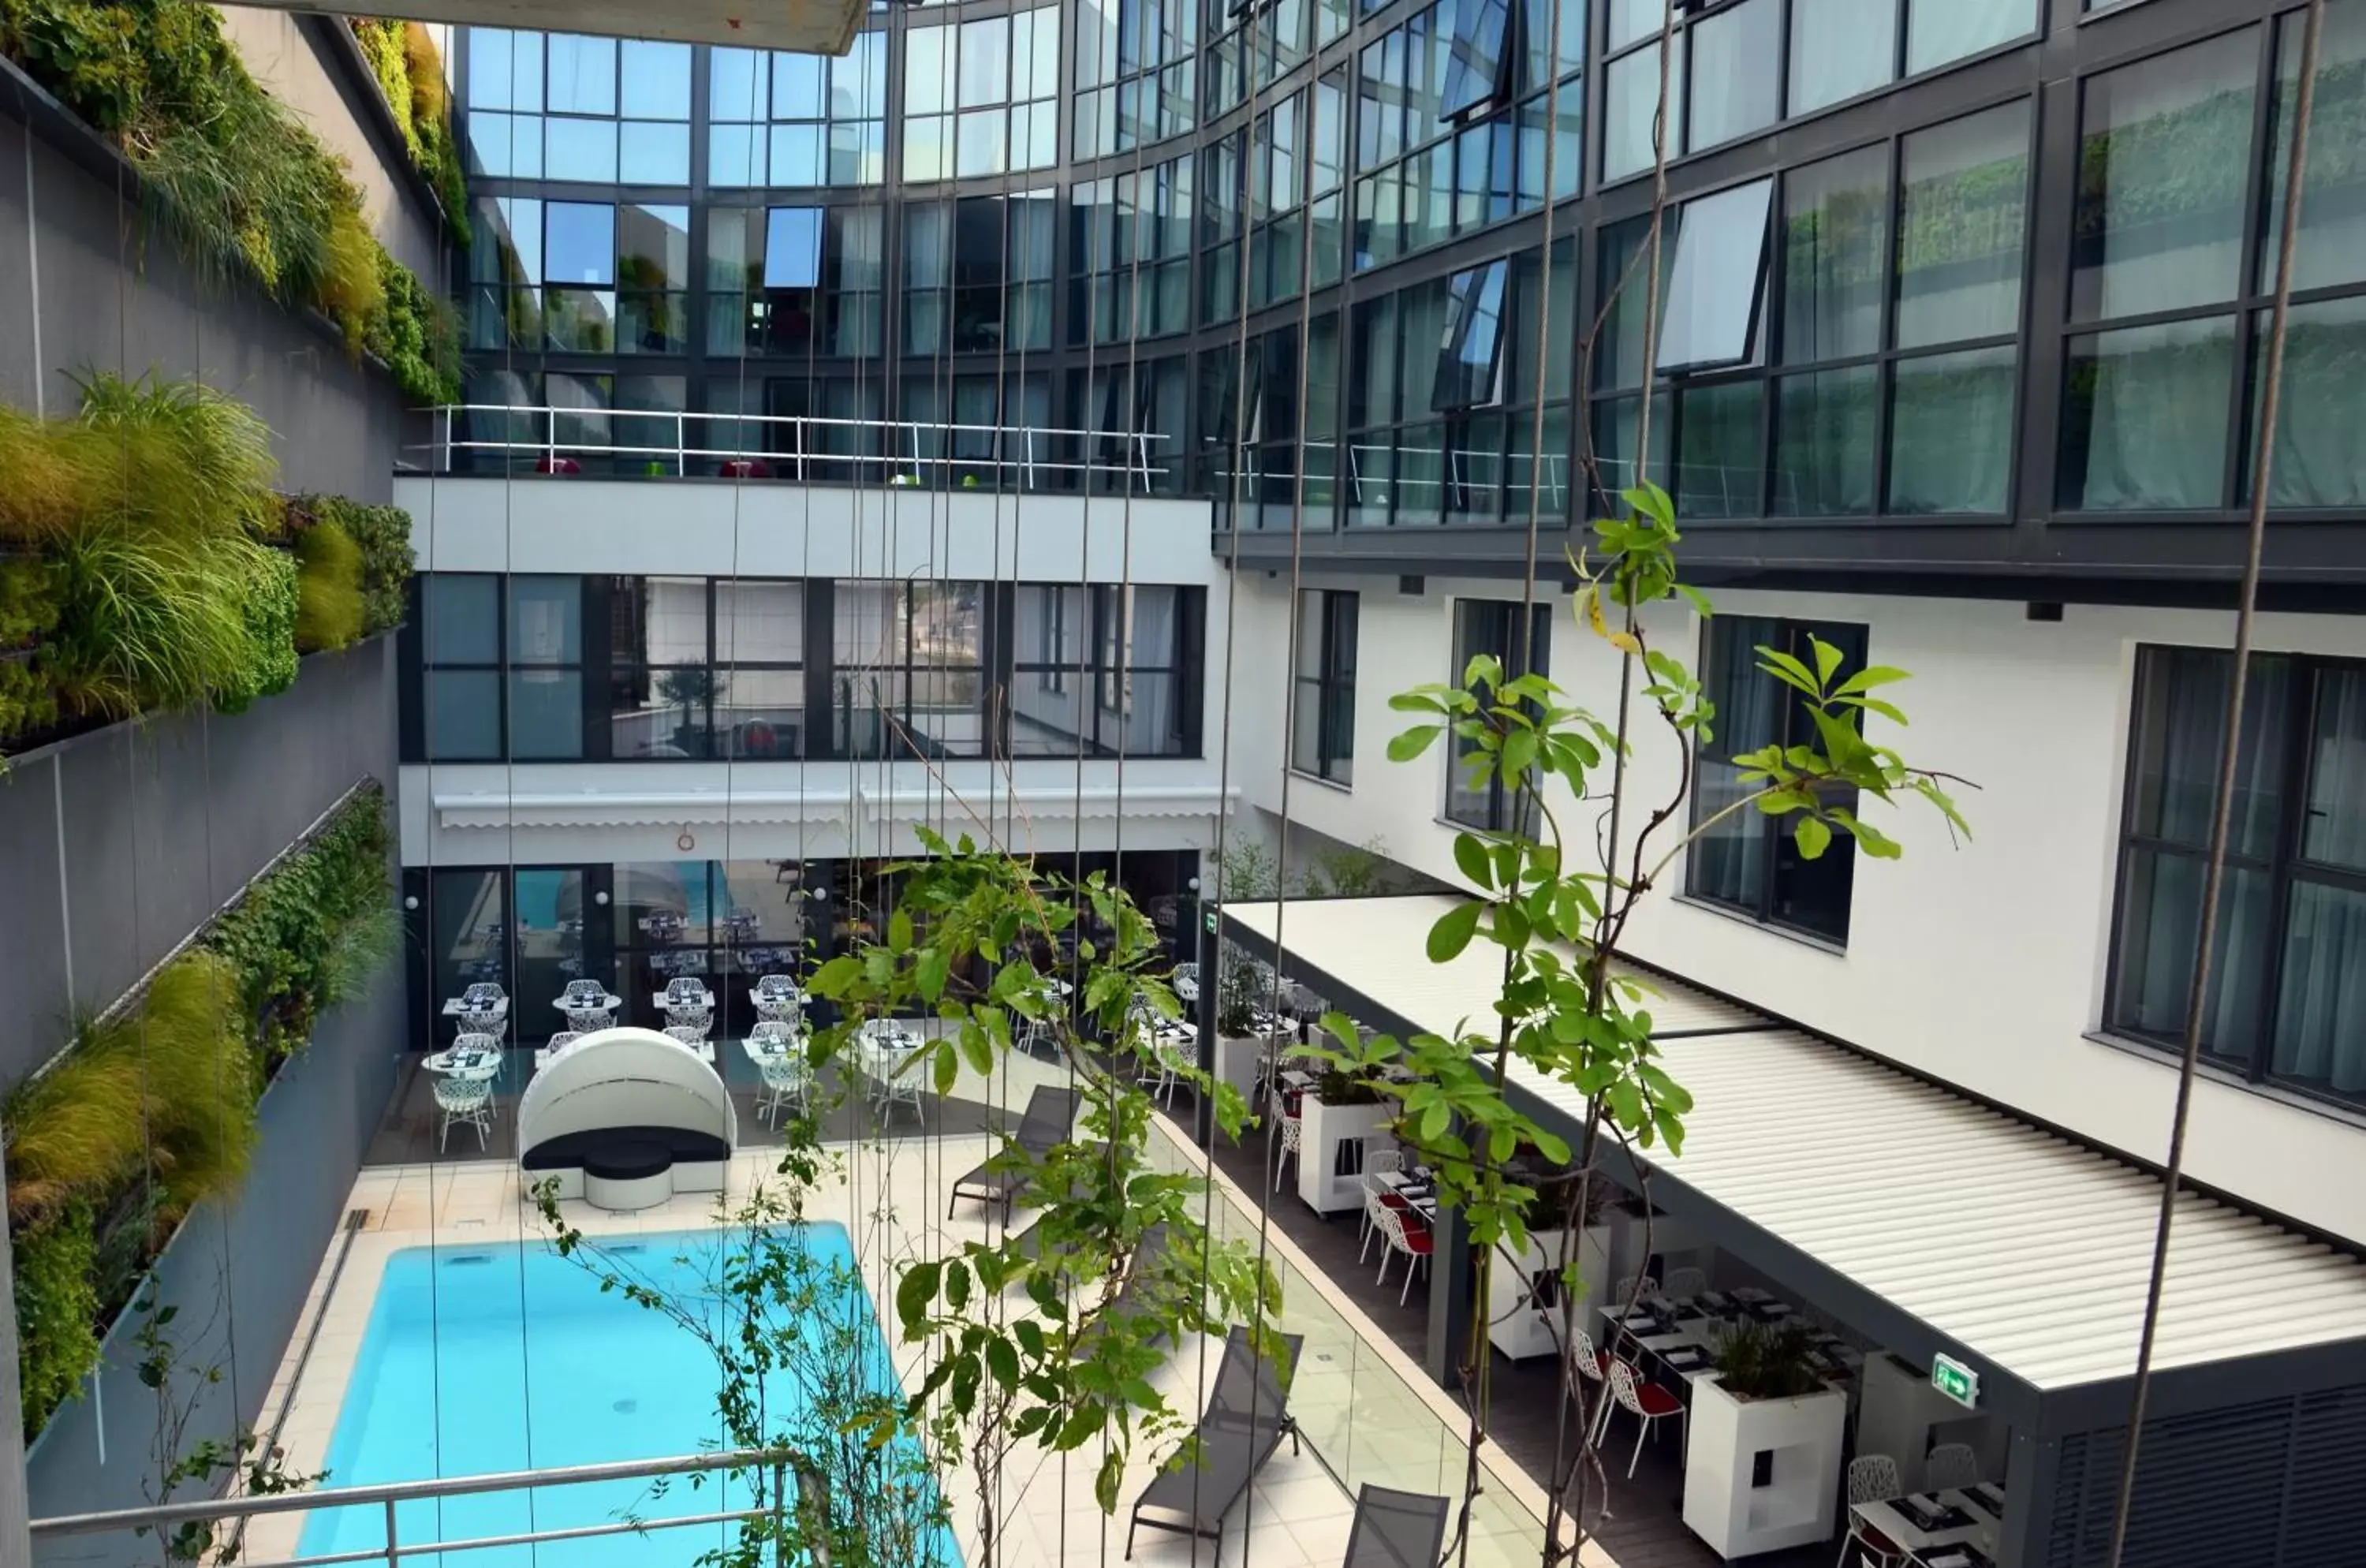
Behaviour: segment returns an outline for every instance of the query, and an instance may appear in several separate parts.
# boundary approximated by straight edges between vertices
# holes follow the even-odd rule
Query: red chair
[[[1610,1393],[1616,1408],[1622,1408],[1639,1417],[1639,1432],[1628,1475],[1631,1479],[1639,1461],[1640,1450],[1660,1419],[1673,1416],[1680,1420],[1680,1431],[1687,1407],[1673,1393],[1639,1376],[1628,1361],[1614,1359],[1609,1368]],[[1606,1411],[1603,1436],[1608,1434]]]
[[[1432,1234],[1426,1222],[1408,1205],[1404,1208],[1384,1205],[1374,1211],[1373,1217],[1388,1245],[1375,1283],[1383,1283],[1391,1255],[1403,1253],[1409,1258],[1400,1299],[1401,1306],[1407,1301],[1416,1264],[1425,1264],[1432,1255]]]
[[[571,457],[546,455],[537,459],[535,469],[537,473],[548,475],[575,475],[580,473],[580,464]]]

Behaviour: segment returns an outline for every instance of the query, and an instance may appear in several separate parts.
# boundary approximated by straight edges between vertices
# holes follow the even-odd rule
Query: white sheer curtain
[[[2279,1075],[2318,1083],[2342,1094],[2366,1091],[2366,893],[2303,881],[2293,885],[2279,1003],[2273,1066]]]
[[[1909,0],[1907,69],[1909,75],[2001,43],[2032,30],[2035,23],[2034,0]]]
[[[1131,704],[1126,724],[1127,751],[1136,755],[1158,755],[1173,750],[1177,736],[1177,692],[1181,674],[1132,676],[1131,665],[1172,669],[1177,663],[1177,618],[1178,593],[1173,587],[1137,587],[1132,592],[1131,631],[1125,683]]]

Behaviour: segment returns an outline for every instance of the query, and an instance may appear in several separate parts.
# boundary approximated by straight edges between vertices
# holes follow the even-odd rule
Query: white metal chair
[[[678,976],[669,980],[660,1006],[670,1013],[682,1010],[702,1008],[712,1009],[712,999],[703,981],[695,976]]]
[[[496,1068],[490,1066],[470,1073],[437,1074],[432,1085],[434,1099],[440,1113],[439,1153],[447,1146],[449,1131],[456,1122],[472,1126],[479,1133],[480,1150],[488,1148]]]
[[[582,1036],[582,1032],[569,1030],[554,1032],[544,1047],[536,1051],[535,1058],[535,1070],[539,1071],[562,1055]]]
[[[568,1020],[570,1028],[578,1032],[587,1032],[613,1024],[614,1009],[621,1004],[621,998],[610,994],[600,981],[586,979],[568,981],[558,1000]]]
[[[758,1055],[756,1060],[764,1089],[758,1106],[759,1120],[773,1125],[783,1109],[793,1103],[800,1110],[806,1109],[814,1077],[804,1051],[804,1041],[781,1021],[769,1020],[758,1022],[750,1035],[751,1042],[781,1047],[776,1051]]]
[[[1402,1253],[1409,1258],[1400,1299],[1401,1306],[1407,1301],[1416,1265],[1425,1265],[1431,1255],[1432,1236],[1427,1223],[1411,1210],[1383,1204],[1374,1211],[1375,1223],[1387,1244],[1376,1283],[1383,1284],[1391,1255]]]
[[[1630,1363],[1614,1359],[1607,1369],[1611,1400],[1617,1408],[1624,1409],[1639,1417],[1639,1423],[1636,1445],[1630,1459],[1628,1476],[1631,1480],[1639,1462],[1640,1449],[1654,1431],[1659,1420],[1673,1415],[1680,1422],[1680,1451],[1686,1412],[1682,1400],[1669,1391],[1638,1375]],[[1610,1408],[1606,1407],[1603,1433],[1606,1438]]]
[[[1368,1251],[1373,1223],[1371,1211],[1376,1198],[1392,1190],[1380,1177],[1400,1172],[1403,1168],[1403,1152],[1397,1148],[1375,1149],[1368,1147],[1364,1155],[1363,1168],[1359,1182],[1365,1195],[1365,1205],[1359,1220],[1359,1238],[1364,1251]],[[1359,1251],[1359,1263],[1363,1261],[1363,1251]]]
[[[1933,1446],[1926,1456],[1923,1484],[1926,1491],[1934,1492],[1972,1487],[1981,1481],[1977,1453],[1969,1444],[1951,1442]]]
[[[676,1030],[692,1030],[699,1040],[706,1039],[713,1026],[713,1009],[708,1006],[686,1005],[670,1010],[667,1014],[668,1021],[667,1032],[670,1033]]]
[[[704,1055],[707,1038],[707,1029],[701,1025],[676,1022],[666,1027],[661,1032],[694,1055]]]
[[[461,1000],[469,1008],[486,1008],[507,1002],[506,993],[499,984],[490,982],[476,982],[464,987]]]
[[[1269,1109],[1277,1122],[1274,1188],[1278,1192],[1281,1186],[1281,1170],[1284,1161],[1297,1159],[1301,1145],[1302,1123],[1299,1117],[1289,1112],[1283,1097],[1277,1088],[1269,1093]]]
[[[1857,1504],[1893,1500],[1905,1495],[1897,1463],[1891,1456],[1876,1453],[1861,1455],[1851,1461],[1845,1474],[1845,1500],[1850,1508],[1849,1528],[1839,1560],[1841,1568],[1848,1568],[1851,1549],[1859,1549],[1865,1555],[1864,1559],[1887,1564],[1903,1562],[1907,1555],[1904,1550],[1853,1511]]]
[[[1662,1294],[1670,1301],[1687,1301],[1704,1294],[1708,1287],[1706,1270],[1696,1267],[1679,1267],[1668,1269],[1661,1287]]]
[[[1570,1351],[1580,1380],[1600,1385],[1594,1396],[1596,1403],[1588,1419],[1589,1440],[1599,1442],[1599,1430],[1606,1424],[1611,1403],[1607,1380],[1607,1370],[1611,1358],[1596,1347],[1585,1327],[1573,1327]]]
[[[792,976],[780,973],[768,973],[759,977],[749,995],[760,1021],[794,1023],[801,1018],[803,998]]]

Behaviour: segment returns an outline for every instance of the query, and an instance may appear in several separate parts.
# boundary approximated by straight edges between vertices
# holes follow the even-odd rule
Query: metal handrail
[[[781,1514],[787,1473],[800,1460],[791,1449],[735,1450],[637,1461],[383,1483],[308,1492],[198,1499],[119,1510],[49,1517],[31,1522],[30,1536],[37,1540],[72,1536],[165,1529],[191,1522],[216,1524],[264,1516],[375,1506],[384,1509],[386,1543],[378,1548],[249,1564],[247,1568],[331,1568],[336,1564],[378,1562],[394,1568],[405,1558],[711,1525]],[[676,1517],[637,1518],[599,1525],[565,1527],[520,1534],[403,1545],[399,1539],[396,1513],[400,1503],[484,1494],[734,1470],[772,1471],[774,1483],[770,1506]]]
[[[796,479],[805,479],[808,463],[877,465],[896,468],[955,468],[1017,471],[1021,484],[1032,489],[1041,471],[1135,476],[1146,483],[1171,471],[1154,460],[1153,445],[1172,439],[1156,432],[835,417],[495,403],[456,403],[435,407],[437,437],[430,444],[436,471],[450,473],[455,452],[481,451],[535,454],[552,467],[560,456],[623,457],[670,462],[677,476],[685,476],[692,460],[754,461],[792,465]],[[674,439],[670,446],[558,440],[561,416],[583,420],[672,421]],[[785,431],[786,446],[692,444],[693,421]],[[1096,461],[1088,454],[1081,463],[1038,456],[1038,437],[1124,443],[1122,461]],[[468,437],[455,434],[459,420],[473,413],[538,422],[540,434]],[[878,434],[877,452],[839,451],[817,447],[812,434],[839,429]],[[991,436],[996,456],[923,455],[924,434],[949,446],[956,436]],[[1015,437],[1019,449],[1016,457],[999,456]]]

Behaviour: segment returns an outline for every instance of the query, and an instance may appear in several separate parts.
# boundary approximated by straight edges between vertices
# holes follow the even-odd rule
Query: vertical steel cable
[[[2293,284],[2325,0],[2310,0],[2304,23],[2294,119],[2280,217],[2276,278],[2263,389],[2257,430],[2244,561],[2237,593],[2233,656],[2200,910],[2200,927],[2189,994],[2167,1162],[2163,1173],[2108,1559],[2109,1568],[2122,1564],[2131,1527],[2138,1462],[2175,1214],[2183,1174],[2191,1104],[2199,1061],[2239,764],[2247,682],[2251,659]],[[2265,48],[2277,48],[2276,28],[2266,29]]]

